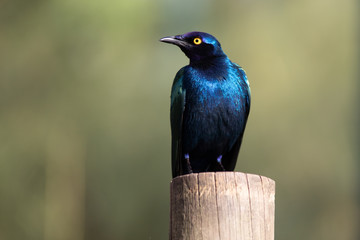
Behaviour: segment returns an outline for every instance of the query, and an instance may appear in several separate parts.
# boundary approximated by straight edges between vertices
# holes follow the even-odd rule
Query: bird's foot
[[[189,154],[185,154],[185,158],[187,170],[188,173],[193,173],[189,158]]]
[[[218,164],[219,164],[222,170],[222,171],[226,171],[226,170],[222,164],[221,159],[222,161],[222,155],[220,155],[217,159]]]

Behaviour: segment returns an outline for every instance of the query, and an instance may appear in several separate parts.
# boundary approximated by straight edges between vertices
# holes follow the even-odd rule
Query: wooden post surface
[[[170,185],[170,240],[262,240],[274,240],[275,187],[275,183],[273,180],[263,176],[238,172],[207,172],[184,175],[174,178]]]

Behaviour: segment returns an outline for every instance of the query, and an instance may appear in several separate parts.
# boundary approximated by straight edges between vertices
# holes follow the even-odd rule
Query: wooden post
[[[275,181],[266,177],[238,172],[208,172],[184,175],[174,178],[171,183],[170,224],[170,240],[266,240],[274,240]]]

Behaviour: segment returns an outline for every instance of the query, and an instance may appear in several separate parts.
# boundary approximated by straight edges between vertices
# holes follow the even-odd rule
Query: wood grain
[[[170,188],[171,199],[170,208],[170,227],[169,238],[172,240],[178,240],[182,239],[191,240],[231,240],[235,239],[244,240],[274,240],[274,234],[275,192],[275,182],[269,178],[257,175],[238,172],[208,172],[206,173],[199,173],[180,176],[172,180]]]

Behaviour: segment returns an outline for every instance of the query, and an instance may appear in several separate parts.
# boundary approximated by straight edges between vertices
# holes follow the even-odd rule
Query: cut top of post
[[[190,174],[177,177],[171,181],[170,239],[174,240],[181,239],[189,239],[204,240],[208,239],[215,240],[230,240],[234,239],[249,240],[274,240],[274,234],[275,187],[275,183],[272,179],[262,176],[238,172],[207,172],[203,173]]]

